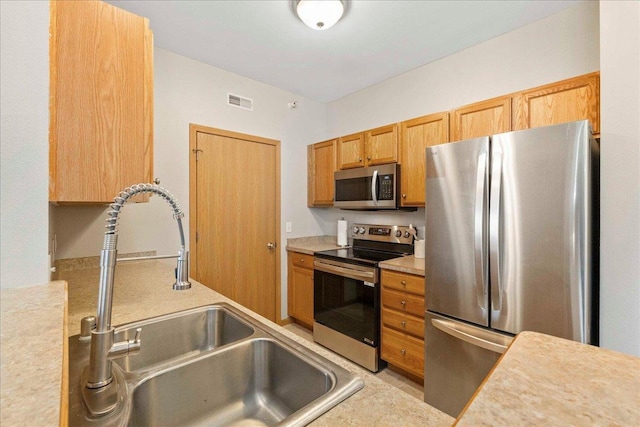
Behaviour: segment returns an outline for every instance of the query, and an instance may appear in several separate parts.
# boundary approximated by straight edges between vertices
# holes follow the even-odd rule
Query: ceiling
[[[195,1],[112,0],[111,4],[149,18],[156,46],[176,53],[320,102],[329,102],[543,18],[586,0],[440,1],[383,1],[354,0],[342,20],[326,31],[315,31],[305,26],[294,14],[289,0]]]

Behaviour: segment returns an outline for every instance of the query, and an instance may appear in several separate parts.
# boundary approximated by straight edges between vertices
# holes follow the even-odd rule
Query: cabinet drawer
[[[400,292],[382,288],[382,306],[391,309],[412,314],[421,318],[424,318],[424,298],[416,295],[409,294],[405,292]]]
[[[313,265],[314,257],[311,255],[295,252],[290,252],[289,255],[291,259],[294,266],[306,268],[313,269]]]
[[[423,339],[424,333],[424,319],[393,310],[388,309],[383,307],[382,312],[382,325],[414,336],[420,339]]]
[[[425,288],[425,280],[423,276],[419,276],[396,272],[382,269],[381,283],[385,287],[402,291],[406,291],[411,293],[424,296]]]
[[[422,378],[424,377],[424,341],[396,331],[383,327],[381,337],[381,358],[386,361],[407,371]]]

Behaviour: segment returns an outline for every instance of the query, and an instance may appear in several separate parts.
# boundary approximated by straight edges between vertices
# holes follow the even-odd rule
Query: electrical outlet
[[[292,232],[292,223],[290,222],[286,222],[286,232],[288,233]]]

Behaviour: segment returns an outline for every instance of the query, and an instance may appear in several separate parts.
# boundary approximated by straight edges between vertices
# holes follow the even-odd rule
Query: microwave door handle
[[[373,173],[371,187],[372,199],[375,205],[378,205],[377,192],[378,171],[376,168]]]

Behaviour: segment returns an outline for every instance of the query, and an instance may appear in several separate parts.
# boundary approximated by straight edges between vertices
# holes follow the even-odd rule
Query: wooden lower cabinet
[[[313,311],[314,295],[314,277],[313,266],[314,256],[296,252],[288,252],[288,315],[307,328],[312,329],[314,315]]]
[[[381,338],[382,342],[381,353],[381,358],[389,363],[402,369],[420,378],[424,378],[424,340],[416,338],[408,334],[404,334],[389,328],[383,328]]]
[[[381,297],[381,358],[391,364],[407,372],[420,378],[424,378],[424,277],[410,274],[396,272],[382,269],[381,274],[381,282],[382,286]]]

